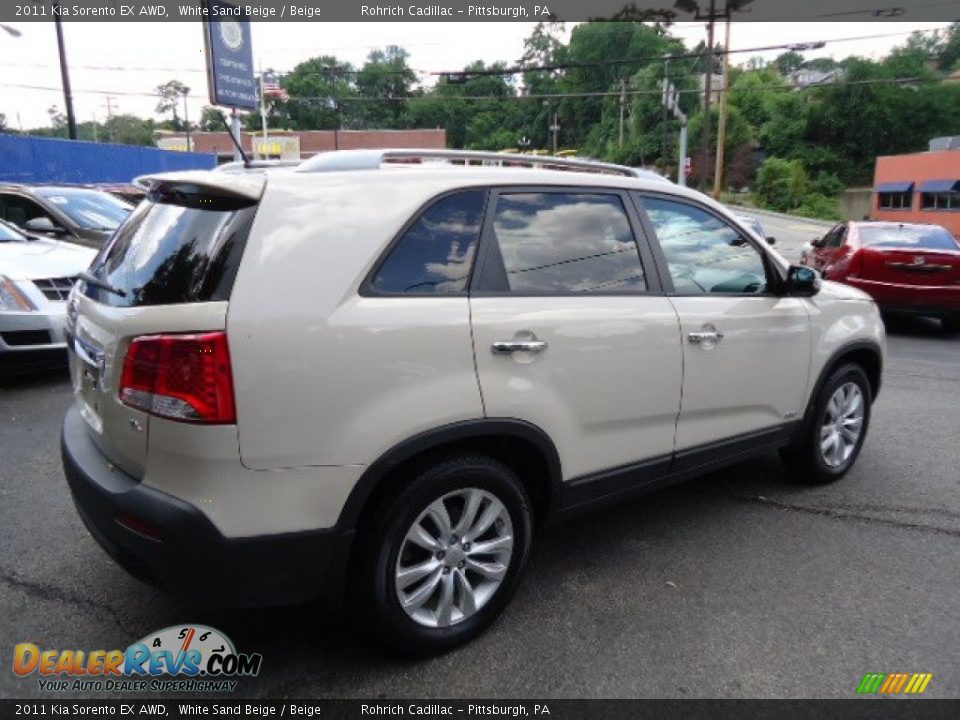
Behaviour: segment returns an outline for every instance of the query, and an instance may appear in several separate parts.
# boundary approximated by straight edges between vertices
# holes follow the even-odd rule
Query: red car
[[[946,330],[960,332],[960,244],[948,230],[936,225],[887,222],[846,222],[837,225],[821,238],[814,240],[801,256],[801,263],[819,270],[824,278],[854,286],[870,294],[883,310],[940,318]]]

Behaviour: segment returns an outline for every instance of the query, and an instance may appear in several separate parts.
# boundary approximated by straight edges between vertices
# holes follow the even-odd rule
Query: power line
[[[338,103],[359,102],[400,102],[423,99],[474,101],[512,101],[617,97],[621,96],[621,90],[609,91],[528,94],[524,95],[413,95],[393,97],[346,96],[339,97],[323,96],[291,96],[288,101],[334,101]],[[862,85],[889,84],[903,85],[913,83],[935,84],[941,82],[940,78],[912,76],[903,77],[840,81],[824,84],[808,84],[804,85],[791,83],[764,85],[760,89],[800,91]],[[142,93],[111,90],[74,90],[73,93],[115,96],[119,95],[157,98],[157,93]],[[1,87],[6,87],[60,92],[59,87],[8,83],[0,83]],[[627,96],[662,95],[662,88],[645,90],[627,90],[622,93]],[[730,87],[729,89],[715,88],[713,92],[717,94],[727,92],[756,91],[757,87]],[[678,94],[701,94],[699,89],[676,89]]]
[[[779,50],[813,49],[827,44],[867,40],[929,32],[935,32],[940,29],[931,28],[922,30],[854,36],[826,40],[818,39],[809,41],[784,43],[773,45],[733,49],[723,48],[719,50],[707,48],[703,50],[643,56],[627,59],[594,61],[577,63],[562,63],[524,66],[516,65],[511,67],[480,70],[433,71],[429,74],[436,76],[468,76],[473,77],[510,75],[531,72],[549,72],[558,70],[581,69],[619,65],[626,65],[647,62],[683,59],[698,59],[710,54],[717,56]]]
[[[414,68],[402,70],[379,70],[385,74],[401,75],[411,71],[420,76],[487,76],[510,75],[538,71],[547,71],[632,64],[643,62],[679,59],[697,59],[710,52],[706,49],[698,52],[692,51],[681,53],[643,56],[627,59],[594,61],[581,63],[561,63],[549,65],[514,66],[503,68],[487,68],[480,70],[432,71]],[[916,30],[844,37],[827,40],[804,41],[729,50],[714,50],[713,55],[736,54],[777,50],[787,50],[823,44],[848,42],[911,35],[915,33],[940,32],[940,27]],[[70,64],[71,68],[99,71],[122,72],[160,72],[205,74],[206,70],[202,68]],[[331,75],[359,75],[363,70],[341,65],[298,73],[304,76]],[[55,63],[0,63],[1,67],[14,67],[55,68]],[[274,71],[277,75],[290,75],[294,70]]]

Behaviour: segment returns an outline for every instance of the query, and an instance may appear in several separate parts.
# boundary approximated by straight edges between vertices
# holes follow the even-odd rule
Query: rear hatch
[[[960,246],[948,231],[938,226],[908,225],[879,225],[875,226],[861,226],[859,230],[860,241],[863,247],[861,275],[864,279],[897,284],[923,286],[944,286],[960,284]]]
[[[210,333],[225,330],[228,301],[266,179],[206,173],[179,173],[140,179],[151,188],[148,197],[124,223],[90,266],[88,279],[78,283],[67,308],[71,374],[77,405],[101,451],[116,465],[135,477],[142,478],[147,457],[150,413],[130,402],[121,402],[120,387],[126,356],[132,342],[161,335]]]

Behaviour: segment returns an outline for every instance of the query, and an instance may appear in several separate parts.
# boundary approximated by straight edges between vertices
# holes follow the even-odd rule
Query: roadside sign
[[[251,28],[246,9],[242,6],[222,0],[205,0],[207,20],[203,22],[207,67],[209,96],[212,104],[240,109],[256,109],[257,101],[251,38]]]

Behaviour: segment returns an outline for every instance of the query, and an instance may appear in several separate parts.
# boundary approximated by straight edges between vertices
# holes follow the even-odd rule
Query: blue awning
[[[874,191],[878,193],[912,192],[915,183],[908,181],[900,181],[896,182],[881,183],[875,186]]]
[[[959,179],[941,179],[937,180],[928,180],[921,183],[920,187],[920,191],[929,193],[942,192],[952,192],[956,191],[958,183],[960,183]]]

